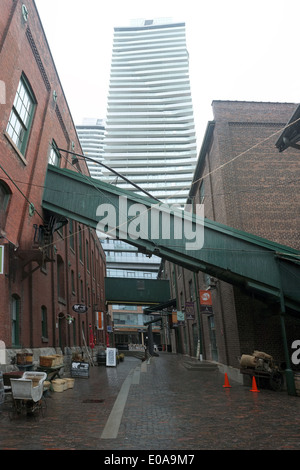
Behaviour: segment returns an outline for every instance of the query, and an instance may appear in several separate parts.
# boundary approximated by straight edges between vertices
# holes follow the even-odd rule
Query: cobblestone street
[[[76,378],[74,388],[61,393],[50,392],[46,398],[47,408],[46,416],[35,417],[8,415],[9,400],[1,407],[0,432],[0,450],[88,450],[119,451],[161,451],[232,450],[300,450],[300,397],[289,396],[286,391],[276,392],[262,388],[258,393],[251,392],[249,387],[230,380],[231,388],[224,388],[224,375],[217,370],[211,371],[190,370],[183,365],[188,359],[182,356],[168,353],[160,353],[159,357],[152,357],[149,363],[128,357],[116,367],[95,366],[90,368],[90,378]]]

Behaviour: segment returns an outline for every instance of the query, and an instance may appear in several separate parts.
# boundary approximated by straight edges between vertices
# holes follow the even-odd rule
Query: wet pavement
[[[250,392],[251,387],[229,380],[231,388],[224,388],[224,375],[217,370],[207,371],[188,369],[184,363],[191,360],[183,356],[160,352],[159,357],[152,357],[148,362],[127,356],[117,367],[94,366],[90,368],[89,378],[76,378],[74,388],[61,392],[50,392],[46,398],[47,409],[45,416],[28,416],[12,414],[9,399],[0,408],[0,450],[104,450],[106,455],[112,455],[109,451],[127,451],[128,455],[140,450],[156,453],[176,451],[186,455],[198,450],[300,450],[300,397],[289,396],[286,391],[276,392],[258,387],[259,392]]]

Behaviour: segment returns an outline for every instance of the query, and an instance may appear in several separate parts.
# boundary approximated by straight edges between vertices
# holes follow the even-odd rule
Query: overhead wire
[[[80,171],[76,167],[73,162],[68,159],[67,157],[63,156],[63,157],[66,161],[68,163],[80,174],[86,179],[88,183],[92,186],[98,191],[110,202],[115,209],[117,208],[116,205],[108,195],[101,190],[98,186],[94,184],[93,180],[91,178]],[[110,235],[110,232],[114,232],[116,229],[121,228],[123,224],[120,225],[113,228],[105,234],[108,236]],[[72,153],[74,152],[71,152],[60,149],[60,152]],[[56,242],[53,242],[49,244],[46,246],[48,247],[55,243]],[[157,246],[157,242],[153,242],[155,246]],[[64,240],[69,237],[63,237]],[[131,220],[134,220],[135,216],[134,218],[133,216]],[[127,214],[122,214],[125,215],[127,218]],[[143,235],[149,235],[147,234],[143,233],[145,234]],[[126,223],[128,222],[124,222],[124,224]]]
[[[292,125],[300,121],[300,117],[298,119],[289,123],[282,128],[279,129],[265,138],[248,148],[244,151],[240,153],[233,157],[229,160],[220,165],[216,168],[210,171],[203,176],[192,182],[191,185],[184,188],[178,193],[176,193],[171,196],[165,198],[164,201],[168,201],[168,199],[177,197],[181,194],[184,189],[188,189],[195,184],[203,180],[212,174],[221,169],[250,152],[250,151],[255,149],[262,145],[266,142],[273,138],[280,133],[287,129]],[[151,208],[148,208],[147,211],[151,210]]]
[[[244,151],[240,153],[233,157],[229,160],[220,165],[216,168],[210,171],[203,176],[192,182],[189,186],[182,188],[180,192],[173,195],[172,194],[172,198],[180,195],[182,191],[186,190],[192,187],[193,185],[198,183],[202,181],[209,176],[223,168],[246,154],[252,150],[253,150],[266,142],[280,133],[285,132],[283,131],[287,129],[291,126],[300,121],[300,117],[298,119],[288,124],[282,128],[281,128],[262,140],[258,142]],[[170,198],[165,198],[168,199]]]
[[[7,177],[13,184],[21,194],[27,202],[28,202],[29,206],[33,207],[35,212],[39,215],[39,216],[44,222],[44,219],[42,215],[36,210],[33,204],[23,192],[19,187],[14,180],[3,167],[0,163],[0,167],[4,173],[5,173]]]

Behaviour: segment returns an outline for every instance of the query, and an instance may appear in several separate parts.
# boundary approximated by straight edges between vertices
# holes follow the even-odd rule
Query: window
[[[79,227],[79,257],[80,261],[83,261],[82,244],[82,234],[81,227]]]
[[[74,223],[72,219],[69,219],[69,235],[70,247],[73,251],[75,250],[74,237]]]
[[[81,279],[80,284],[81,300],[83,303],[84,301],[84,293],[83,282]]]
[[[41,319],[42,333],[42,337],[44,340],[48,338],[48,333],[47,316],[47,308],[44,306],[42,306],[41,309]]]
[[[202,181],[200,186],[199,193],[200,200],[200,204],[204,204],[205,197],[204,186],[204,182]]]
[[[189,296],[191,301],[195,300],[194,299],[194,288],[192,280],[189,280]]]
[[[91,254],[91,273],[93,278],[95,278],[94,265],[94,252],[92,249]]]
[[[86,266],[88,271],[90,271],[89,260],[89,243],[87,239],[86,242]]]
[[[75,271],[71,270],[71,284],[72,294],[75,295],[75,279],[74,272]]]
[[[61,156],[58,150],[55,142],[53,140],[49,155],[48,163],[54,166],[60,167],[61,160]]]
[[[17,295],[13,295],[12,298],[12,345],[14,346],[18,346],[20,338],[19,339],[20,326],[19,328],[20,316],[20,299]]]
[[[7,132],[10,137],[19,150],[24,156],[26,149],[36,104],[33,93],[27,81],[23,75],[20,80],[7,127]]]
[[[5,228],[6,218],[6,214],[9,201],[11,194],[10,190],[6,183],[0,180],[0,229],[4,229]]]
[[[62,258],[58,254],[57,259],[57,287],[58,297],[60,300],[64,300],[65,298],[65,292],[64,273],[64,262]]]

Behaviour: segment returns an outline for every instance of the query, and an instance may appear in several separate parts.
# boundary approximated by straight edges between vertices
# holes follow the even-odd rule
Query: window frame
[[[48,341],[48,323],[47,308],[43,305],[41,308],[41,327],[42,337],[43,341]]]
[[[37,104],[37,102],[31,87],[24,74],[22,74],[20,78],[12,107],[6,129],[7,134],[20,153],[25,157],[33,121]],[[21,96],[22,86],[25,91],[26,95],[30,102],[30,112],[24,105],[24,100]],[[23,105],[18,111],[17,107],[19,98]],[[26,120],[21,116],[25,110]],[[17,133],[16,131],[16,125],[21,126]]]
[[[56,142],[53,140],[50,148],[48,160],[48,164],[52,165],[56,167],[60,168],[61,164],[61,155],[58,149]],[[54,159],[53,157],[54,155]]]
[[[8,208],[12,194],[12,193],[8,185],[4,181],[0,179],[0,229],[5,229],[7,213],[8,213]]]
[[[18,347],[20,342],[20,317],[21,303],[21,299],[17,294],[13,294],[11,297],[11,327],[12,329],[11,334],[12,346],[14,347]]]

